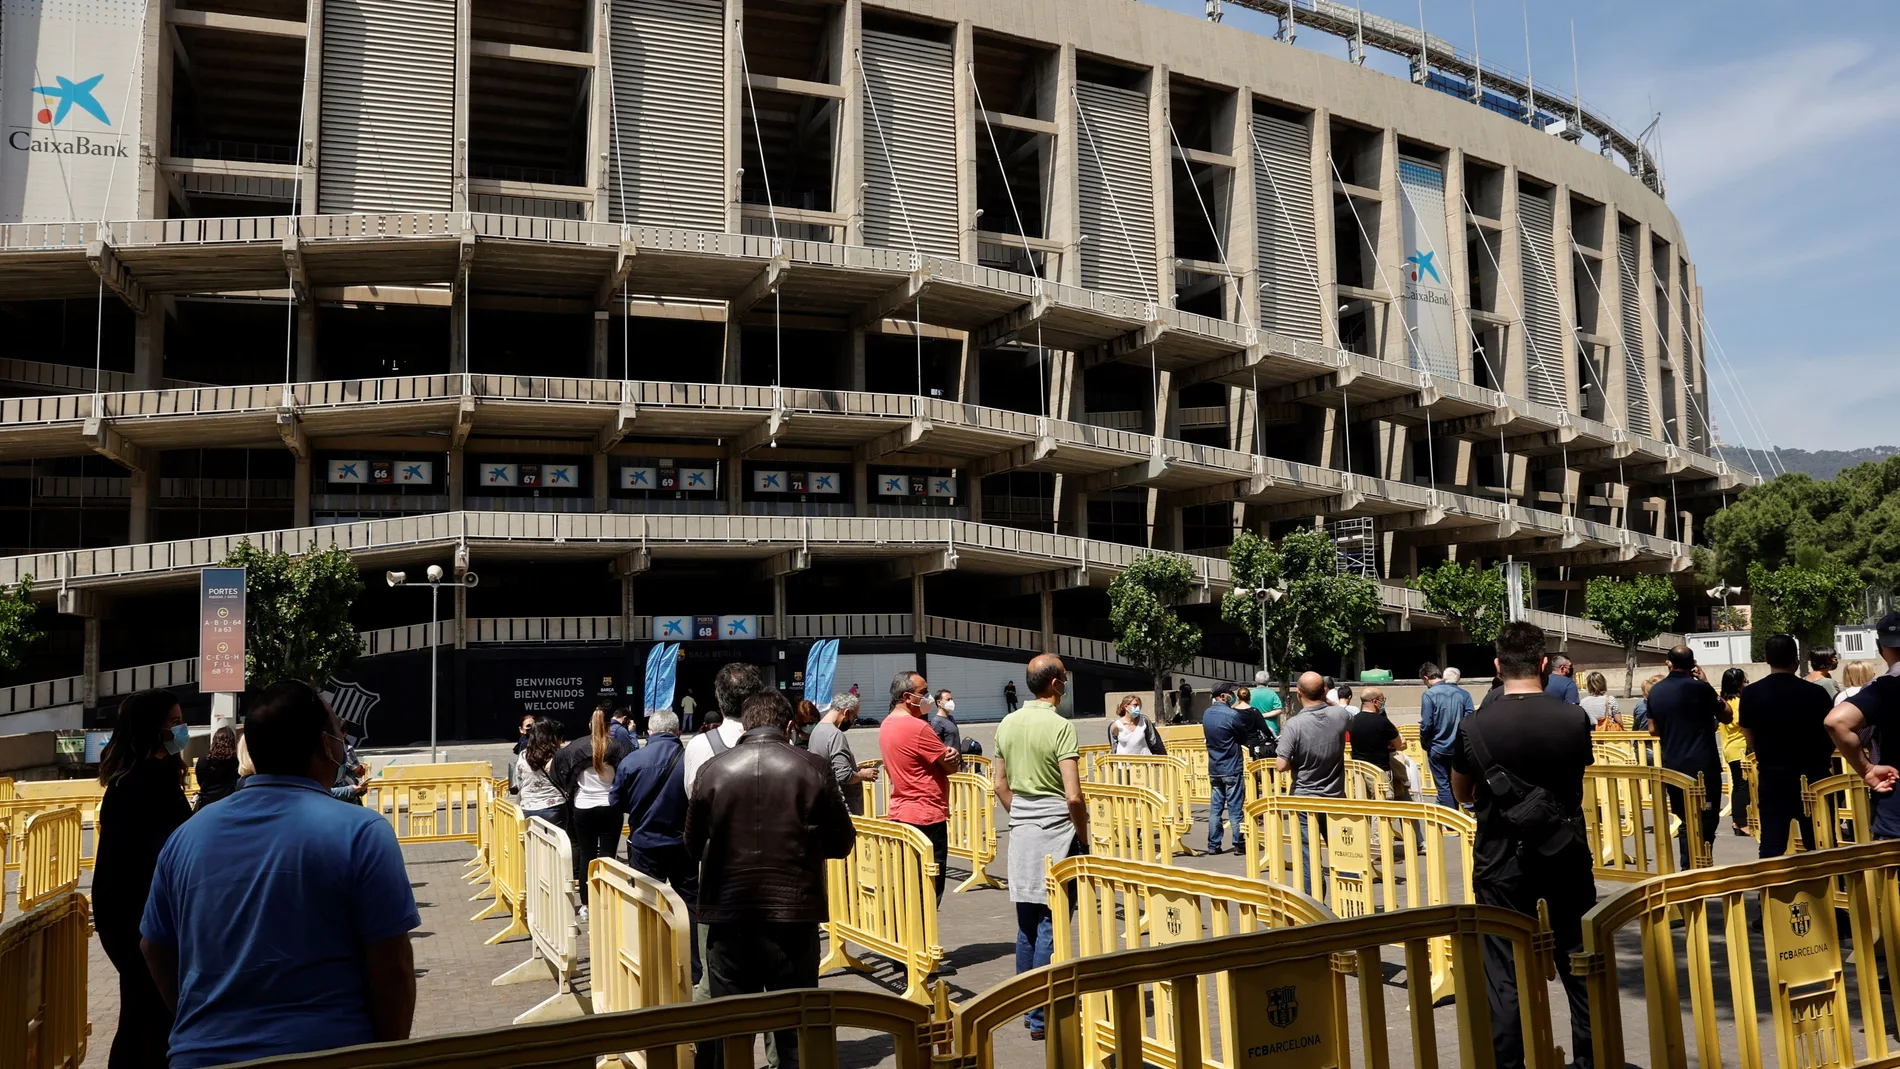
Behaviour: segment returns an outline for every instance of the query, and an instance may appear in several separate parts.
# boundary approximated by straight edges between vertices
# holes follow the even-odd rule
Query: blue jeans
[[[1439,755],[1434,753],[1427,756],[1435,782],[1438,804],[1450,808],[1459,808],[1452,793],[1450,755]]]
[[[1211,802],[1208,814],[1208,849],[1210,853],[1221,849],[1223,840],[1222,818],[1224,813],[1233,830],[1236,849],[1244,842],[1243,809],[1245,798],[1241,777],[1210,776]]]
[[[1021,974],[1049,964],[1052,958],[1053,944],[1052,913],[1047,904],[1015,903],[1018,928],[1015,947],[1016,973]],[[1029,1011],[1025,1016],[1025,1025],[1032,1031],[1043,1031],[1045,1026],[1045,1008],[1039,1007]]]
[[[1325,891],[1328,881],[1320,879],[1314,872],[1311,844],[1312,833],[1309,819],[1317,823],[1318,833],[1322,838],[1328,833],[1325,814],[1314,814],[1300,813],[1298,817],[1303,885],[1297,888],[1323,901],[1327,899]]]

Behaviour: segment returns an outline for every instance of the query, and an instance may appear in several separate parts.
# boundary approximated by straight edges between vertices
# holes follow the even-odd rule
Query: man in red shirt
[[[961,767],[959,752],[943,743],[927,722],[934,703],[923,675],[912,671],[899,671],[891,683],[891,712],[879,727],[879,748],[889,786],[888,819],[918,828],[932,844],[937,868],[935,891],[939,902],[943,894],[947,862],[948,776]]]

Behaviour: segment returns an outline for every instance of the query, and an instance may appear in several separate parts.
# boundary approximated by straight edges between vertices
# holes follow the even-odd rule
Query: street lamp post
[[[443,581],[444,571],[439,565],[431,565],[426,569],[427,580],[425,585],[431,588],[431,616],[429,637],[430,651],[430,742],[431,764],[438,760],[437,732],[438,718],[438,698],[439,594],[441,587],[471,589],[478,585],[480,579],[474,572],[465,572],[461,581]],[[408,585],[406,572],[393,570],[386,573],[386,581],[391,588]]]
[[[1261,663],[1262,675],[1270,677],[1270,658],[1266,623],[1268,607],[1285,596],[1287,592],[1287,586],[1284,579],[1273,587],[1257,588],[1236,588],[1235,593],[1244,598],[1251,598],[1259,602],[1261,617]],[[1264,679],[1260,682],[1264,684],[1268,681]]]

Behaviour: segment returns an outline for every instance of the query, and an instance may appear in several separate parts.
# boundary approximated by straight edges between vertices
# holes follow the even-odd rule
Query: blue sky
[[[1682,222],[1704,292],[1708,322],[1769,441],[1811,449],[1900,445],[1900,305],[1889,282],[1900,266],[1900,13],[1900,2],[1863,0],[1794,5],[1753,0],[1536,2],[1529,3],[1532,69],[1540,83],[1573,89],[1569,25],[1574,19],[1584,98],[1627,130],[1640,131],[1661,111],[1660,145],[1670,205]],[[1525,6],[1518,0],[1476,0],[1478,44],[1485,59],[1525,70]],[[1711,359],[1711,415],[1726,442],[1759,444],[1719,360]],[[1426,29],[1465,49],[1473,44],[1473,0],[1424,0]],[[1418,0],[1366,0],[1365,11],[1417,24]],[[1277,21],[1228,4],[1225,25],[1270,35]],[[1298,45],[1345,58],[1344,42],[1312,30],[1299,35]],[[1204,0],[1146,0],[1199,17]],[[1405,64],[1373,52],[1369,63],[1403,76]]]

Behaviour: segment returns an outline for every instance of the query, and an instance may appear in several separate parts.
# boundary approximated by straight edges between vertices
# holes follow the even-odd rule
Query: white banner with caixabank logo
[[[0,222],[92,221],[137,218],[140,88],[143,23],[149,5],[139,0],[0,0],[0,133]]]

